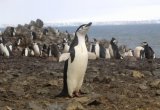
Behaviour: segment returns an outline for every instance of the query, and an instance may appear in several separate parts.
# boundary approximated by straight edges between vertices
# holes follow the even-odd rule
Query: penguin
[[[100,51],[99,40],[98,42],[95,38],[94,40],[95,44],[95,53],[98,59],[100,56]]]
[[[13,48],[12,43],[8,45],[7,46],[10,52],[12,52]]]
[[[134,54],[133,54],[135,58],[140,59],[144,58],[144,47],[140,46],[137,46],[134,50]]]
[[[91,44],[90,48],[90,52],[94,52],[95,53],[97,58],[101,57],[100,56],[100,50],[99,41],[96,41],[98,40],[94,38],[94,42],[92,43]]]
[[[31,38],[32,40],[36,40],[37,36],[36,32],[32,31],[31,32]]]
[[[16,34],[16,29],[14,27],[10,27],[10,31],[11,37],[14,37]]]
[[[23,49],[22,52],[22,56],[28,56],[29,54],[29,48],[27,47]]]
[[[0,50],[2,55],[8,57],[10,56],[10,52],[8,47],[7,49],[7,46],[1,42],[0,43]]]
[[[63,89],[61,93],[57,96],[71,96],[69,97],[79,96],[81,92],[80,90],[82,85],[85,73],[87,68],[88,62],[88,53],[87,48],[85,42],[85,37],[92,23],[90,22],[91,23],[81,25],[76,31],[74,39],[71,44],[69,51],[69,53],[63,53],[59,58],[59,62],[64,61],[65,61],[64,69],[63,84]],[[77,67],[78,65],[78,69]]]
[[[155,59],[155,54],[153,50],[148,44],[147,42],[143,42],[142,44],[144,49],[145,58],[150,59]]]
[[[57,45],[55,44],[51,44],[48,46],[47,55],[48,53],[48,57],[52,57],[52,56],[56,58],[57,58],[57,62],[60,55],[60,53]]]
[[[63,43],[63,53],[67,53],[69,51],[70,45],[69,47],[68,43]]]
[[[118,45],[117,46],[118,41],[114,38],[112,38],[109,45],[109,50],[111,58],[119,59],[123,59],[122,58],[119,52]]]
[[[5,42],[5,41],[3,36],[0,36],[0,42]]]
[[[111,57],[110,53],[109,52],[109,48],[106,48],[105,53],[105,59],[110,59]]]
[[[22,38],[20,36],[16,41],[16,45],[15,43],[16,46],[20,46],[22,41]]]
[[[33,43],[33,47],[34,55],[37,56],[41,56],[41,52],[42,54],[40,47],[40,45],[38,43],[34,42]]]
[[[43,29],[43,35],[48,35],[48,29],[44,28],[46,29]]]
[[[65,37],[63,40],[63,45],[62,43],[63,47],[63,53],[67,53],[68,52],[70,47],[67,39]]]

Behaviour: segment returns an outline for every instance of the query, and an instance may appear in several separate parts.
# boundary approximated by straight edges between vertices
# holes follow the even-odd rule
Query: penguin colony
[[[31,56],[38,57],[55,57],[57,61],[62,62],[60,61],[65,61],[64,70],[63,83],[63,87],[62,92],[57,96],[67,96],[71,97],[80,96],[82,92],[80,90],[83,83],[83,81],[87,67],[88,61],[88,59],[93,59],[93,60],[101,58],[106,59],[123,59],[127,57],[134,57],[137,59],[155,59],[155,54],[153,50],[150,45],[146,42],[142,42],[139,46],[135,47],[135,49],[128,49],[127,50],[125,46],[118,47],[118,42],[116,38],[112,38],[108,44],[108,46],[106,46],[98,40],[94,38],[93,42],[89,42],[87,33],[92,24],[93,23],[87,23],[89,24],[84,24],[79,27],[76,31],[74,35],[74,38],[71,38],[67,30],[65,33],[67,37],[62,39],[64,40],[63,41],[59,43],[45,44],[40,43],[36,41],[36,40],[39,35],[37,35],[32,28],[28,37],[30,38],[30,42],[28,45],[22,46],[21,47],[22,42],[26,42],[24,38],[20,37],[16,38],[15,42],[6,41],[8,40],[3,36],[3,32],[1,32],[0,37],[0,56],[8,57],[13,56],[14,56],[14,52],[21,52],[21,55],[25,57]],[[11,27],[8,36],[13,37],[15,37],[17,33],[16,29],[13,27]],[[48,35],[49,31],[48,29],[44,29],[41,34],[45,36]],[[60,35],[59,30],[56,30],[55,33],[56,35]],[[89,44],[88,46],[86,45]],[[78,64],[78,69],[77,67]]]

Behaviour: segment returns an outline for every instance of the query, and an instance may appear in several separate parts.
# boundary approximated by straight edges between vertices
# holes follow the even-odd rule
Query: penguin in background
[[[29,56],[29,49],[30,48],[26,47],[22,50],[22,56],[27,56],[25,57]]]
[[[122,58],[119,51],[118,47],[117,43],[118,45],[118,41],[114,38],[112,38],[109,45],[109,50],[111,58],[119,59],[123,59]]]
[[[14,27],[10,27],[10,31],[11,37],[14,37],[16,34],[16,29]]]
[[[134,54],[133,54],[135,58],[140,59],[146,58],[145,57],[144,49],[143,45],[141,46],[137,46],[134,50]]]
[[[43,35],[48,35],[48,31],[49,33],[48,29],[44,28],[46,29],[43,29]]]
[[[91,42],[90,48],[90,52],[91,52],[95,53],[97,58],[100,58],[100,48],[99,41],[98,40],[94,38],[94,42],[92,44]]]
[[[32,31],[31,32],[31,38],[32,40],[36,40],[37,39],[37,35],[36,32]]]
[[[0,53],[4,56],[9,57],[10,55],[10,51],[6,44],[5,44],[2,42],[0,42]]]
[[[0,36],[0,42],[5,42],[5,40],[3,36]]]
[[[35,42],[33,42],[32,46],[33,44],[33,48],[34,54],[36,56],[41,56],[42,54],[41,47],[40,49],[40,44]]]
[[[89,24],[84,24],[79,27],[76,31],[74,39],[72,42],[68,53],[63,53],[59,58],[59,62],[64,61],[65,61],[64,69],[63,84],[63,89],[61,93],[57,96],[71,96],[69,97],[79,96],[81,92],[81,90],[80,90],[82,85],[85,73],[87,68],[88,62],[88,53],[87,48],[85,42],[85,37],[92,23],[87,23]]]
[[[0,51],[1,55],[8,57],[13,55],[12,52],[13,46],[12,48],[12,43],[10,42],[6,42],[6,41],[2,36],[0,39]]]
[[[147,42],[143,42],[142,45],[143,45],[145,58],[150,59],[155,59],[155,54],[153,50],[148,44]]]
[[[48,46],[47,55],[48,53],[48,57],[52,57],[56,58],[57,62],[58,61],[60,54],[58,47],[56,44],[51,44]]]
[[[67,53],[68,52],[70,47],[67,39],[65,37],[63,40],[63,45],[62,43],[63,47],[63,53]]]
[[[15,45],[16,46],[20,46],[22,41],[22,38],[20,37],[16,40]]]

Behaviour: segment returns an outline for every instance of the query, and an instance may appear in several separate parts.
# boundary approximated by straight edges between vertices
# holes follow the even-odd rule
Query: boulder
[[[143,78],[144,76],[145,75],[138,71],[133,71],[132,74],[133,77],[136,78]]]
[[[44,24],[42,20],[41,19],[37,19],[36,22],[36,26],[40,28],[42,28]]]

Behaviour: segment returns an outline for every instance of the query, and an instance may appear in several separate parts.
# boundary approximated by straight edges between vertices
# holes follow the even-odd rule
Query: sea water
[[[118,41],[118,45],[126,45],[130,48],[133,49],[137,46],[141,44],[143,42],[148,42],[148,44],[152,47],[156,54],[156,57],[160,57],[160,24],[134,24],[130,25],[110,25],[96,26],[92,25],[88,33],[88,35],[90,39],[90,41],[94,38],[96,38],[100,40],[102,39],[111,40],[112,37],[115,37]],[[68,26],[64,27],[57,27],[58,29],[62,31],[66,31],[66,30],[70,33],[71,33],[75,32],[78,26]]]

